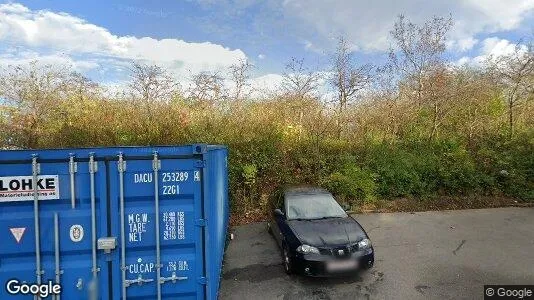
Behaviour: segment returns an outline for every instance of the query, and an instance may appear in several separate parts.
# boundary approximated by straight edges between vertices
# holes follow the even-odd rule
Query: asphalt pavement
[[[483,299],[483,284],[534,284],[534,208],[505,208],[431,212],[359,214],[353,216],[367,230],[375,249],[375,266],[369,271],[350,277],[329,279],[309,278],[297,275],[288,276],[284,273],[280,252],[275,241],[267,232],[265,223],[256,223],[233,228],[234,239],[230,241],[226,252],[219,299],[438,299]]]

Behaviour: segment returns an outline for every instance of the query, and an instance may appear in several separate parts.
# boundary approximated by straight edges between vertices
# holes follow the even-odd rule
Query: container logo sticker
[[[83,238],[84,234],[84,230],[82,226],[77,224],[70,226],[70,239],[74,242],[80,242]]]
[[[34,181],[33,176],[18,176],[0,177],[0,202],[27,201],[34,200],[35,186],[37,189],[38,200],[52,200],[59,199],[59,182],[58,175],[39,175],[35,184]]]
[[[17,243],[20,243],[21,240],[26,229],[26,228],[22,227],[24,228],[10,228],[10,230]]]

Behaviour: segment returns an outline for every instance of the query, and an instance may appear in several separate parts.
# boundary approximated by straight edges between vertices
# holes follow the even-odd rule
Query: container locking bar
[[[63,271],[60,268],[60,255],[59,234],[59,221],[58,214],[54,212],[54,233],[55,255],[55,280],[57,284],[60,284],[60,279],[62,273],[63,275]],[[60,300],[60,296],[59,294],[54,296],[56,300]]]
[[[121,219],[120,217],[121,253],[121,259],[122,299],[126,300],[126,288],[132,283],[130,280],[126,280],[126,258],[125,245],[126,247],[125,238],[125,220],[124,197],[124,174],[126,166],[126,163],[123,159],[123,155],[121,151],[118,156],[118,161],[117,166],[119,174],[119,189],[120,207],[120,211]]]
[[[93,279],[96,283],[99,270],[97,264],[96,245],[97,247],[96,232],[96,210],[95,187],[95,174],[97,171],[97,164],[94,159],[94,153],[89,153],[89,162],[90,184],[90,189],[91,211],[92,245],[92,271]]]
[[[161,267],[162,267],[161,263],[160,242],[160,223],[159,216],[160,212],[159,207],[159,181],[158,174],[161,167],[161,162],[158,158],[158,153],[154,151],[152,165],[154,173],[154,183],[155,205],[155,216],[156,222],[155,226],[156,232],[156,264],[157,286],[157,300],[161,300],[161,283],[162,285],[161,276]]]
[[[43,272],[41,268],[40,238],[40,230],[39,207],[38,182],[38,176],[40,172],[40,165],[37,161],[37,155],[32,155],[32,176],[33,181],[32,183],[33,187],[34,209],[34,217],[35,239],[35,248],[36,268],[36,272],[35,270],[37,284],[41,284],[41,279]],[[38,295],[36,299],[41,299]]]
[[[71,152],[69,159],[69,164],[70,184],[70,189],[71,203],[72,209],[75,209],[76,203],[75,204],[76,199],[75,194],[75,174],[77,171],[77,162],[74,161],[74,156]]]

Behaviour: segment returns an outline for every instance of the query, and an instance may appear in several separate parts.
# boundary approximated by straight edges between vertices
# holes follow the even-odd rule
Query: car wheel
[[[286,274],[292,274],[293,272],[293,267],[291,259],[287,246],[284,245],[283,250],[283,263]]]
[[[374,264],[374,259],[373,261],[370,261],[362,267],[366,270],[367,270],[372,268]]]

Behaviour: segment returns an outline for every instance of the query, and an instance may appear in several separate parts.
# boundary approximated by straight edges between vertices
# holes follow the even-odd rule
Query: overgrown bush
[[[372,202],[377,199],[377,184],[375,183],[376,175],[367,169],[363,169],[354,163],[346,162],[341,169],[330,174],[330,175],[323,179],[322,185],[327,188],[338,197],[341,201],[350,203],[352,205]]]
[[[264,216],[277,191],[283,186],[300,184],[321,185],[335,193],[342,201],[356,205],[403,197],[411,197],[424,200],[430,197],[475,195],[494,195],[534,201],[534,103],[532,95],[514,99],[522,105],[509,107],[505,96],[510,91],[508,86],[487,69],[446,68],[437,73],[425,73],[423,81],[435,84],[436,90],[423,92],[417,98],[410,84],[411,77],[402,78],[392,87],[371,89],[362,99],[343,106],[334,106],[313,93],[297,94],[287,92],[255,98],[199,97],[185,96],[176,91],[157,99],[125,92],[114,96],[104,93],[102,87],[87,79],[76,81],[80,86],[72,86],[72,74],[52,72],[53,67],[27,70],[17,66],[0,73],[0,148],[28,148],[88,147],[122,145],[161,145],[195,143],[226,144],[229,149],[230,203],[233,215],[247,220]]]
[[[389,198],[400,197],[421,196],[431,194],[433,190],[436,190],[437,183],[436,174],[436,161],[435,156],[430,153],[421,153],[417,151],[409,151],[404,149],[397,145],[382,144],[373,146],[369,151],[365,159],[365,163],[373,170],[377,173],[378,191],[381,197]]]

